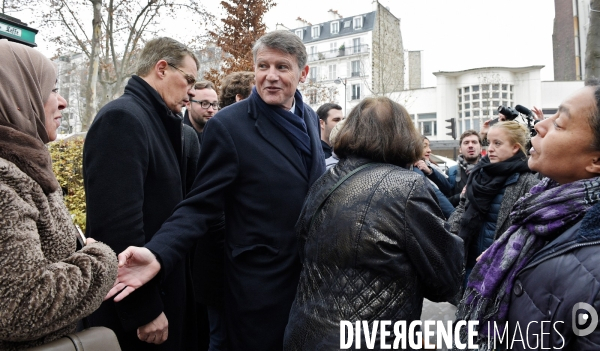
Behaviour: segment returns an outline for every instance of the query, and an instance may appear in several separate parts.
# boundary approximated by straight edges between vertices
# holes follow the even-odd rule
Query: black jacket
[[[468,176],[463,168],[458,164],[453,166],[448,169],[448,180],[451,187],[449,194],[447,194],[448,199],[454,207],[458,206],[460,202],[460,195],[463,189],[467,185]]]
[[[186,183],[188,158],[193,159],[198,156],[188,156],[182,131],[182,120],[170,111],[156,90],[139,77],[133,76],[129,81],[122,96],[102,107],[90,128],[85,139],[83,165],[87,210],[87,235],[110,246],[115,252],[120,253],[129,246],[142,246],[151,239],[184,196]],[[196,324],[189,313],[194,310],[188,268],[182,259],[160,285],[156,278],[120,302],[106,301],[90,318],[91,325],[103,325],[115,330],[123,350],[182,350],[194,347],[195,334],[189,334]],[[169,321],[169,336],[166,342],[158,346],[139,341],[136,334],[136,329],[154,320],[163,311]]]
[[[544,349],[578,350],[600,350],[600,328],[596,327],[589,336],[575,336],[573,329],[573,321],[578,325],[577,329],[584,329],[588,324],[581,326],[577,323],[578,311],[574,306],[582,302],[591,305],[598,315],[600,311],[600,202],[588,211],[579,228],[573,227],[548,244],[534,255],[529,264],[518,273],[512,290],[508,315],[509,333],[511,341],[518,324],[524,339],[528,335],[529,345],[517,341],[513,343],[513,350]],[[536,336],[540,341],[538,347],[534,347]]]
[[[192,191],[146,247],[153,251],[161,261],[163,273],[167,274],[185,257],[185,253],[199,237],[210,235],[209,226],[225,215],[225,314],[231,350],[276,350],[282,348],[284,330],[296,291],[300,270],[300,264],[294,227],[310,185],[324,172],[324,159],[320,142],[318,116],[305,104],[304,116],[311,142],[312,156],[311,172],[308,177],[299,154],[284,134],[264,116],[259,114],[251,99],[245,99],[222,110],[209,120],[204,130],[199,172]]]
[[[308,194],[297,225],[301,258],[303,267],[297,292],[286,329],[284,350],[331,350],[340,348],[340,321],[371,321],[375,320],[406,321],[418,320],[421,313],[423,297],[436,301],[445,301],[457,293],[462,278],[463,242],[459,237],[450,233],[432,192],[426,184],[427,180],[415,172],[389,164],[377,164],[369,166],[350,177],[335,190],[315,217],[313,227],[309,230],[311,218],[334,184],[350,172],[368,161],[364,159],[348,158],[342,160],[315,183]],[[375,345],[380,345],[378,334]]]

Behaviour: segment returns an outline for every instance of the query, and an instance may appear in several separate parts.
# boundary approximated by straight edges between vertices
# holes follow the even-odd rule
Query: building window
[[[492,90],[497,91],[499,90],[499,84],[493,84],[492,86]]]
[[[427,122],[422,122],[422,134],[425,136],[432,136],[433,134],[433,121],[425,121]]]
[[[353,18],[354,25],[354,29],[358,29],[362,28],[362,16],[358,16]]]
[[[489,93],[482,93],[482,99],[489,99]]]
[[[465,95],[464,98],[465,101],[469,101],[470,99],[470,95]]]
[[[354,77],[358,77],[361,75],[360,72],[360,61],[356,60],[355,61],[351,61],[351,76]]]
[[[320,35],[320,26],[316,25],[318,26],[313,26],[312,29],[312,38],[318,38]]]
[[[361,93],[360,84],[353,84],[352,87],[352,100],[360,100],[361,98]]]
[[[316,46],[310,46],[309,49],[309,56],[308,60],[310,61],[314,61],[318,59],[317,48]]]
[[[473,87],[472,85],[472,91],[475,92],[479,91],[479,87],[478,85],[474,85]]]
[[[473,112],[473,116],[479,116],[480,115],[480,111],[478,110],[474,110]]]
[[[297,29],[296,31],[295,29],[295,33],[302,41],[303,37],[303,29]]]
[[[497,92],[493,92],[492,94],[492,98],[494,98],[498,99],[499,97],[499,93]]]
[[[484,91],[488,91],[490,89],[490,85],[489,84],[486,84],[482,85],[482,90]]]
[[[309,70],[309,83],[314,83],[317,81],[318,71],[318,67],[311,67]]]
[[[330,30],[331,34],[335,34],[339,33],[339,21],[333,21],[335,22],[331,22],[330,26]]]
[[[435,120],[437,115],[434,113],[425,113],[423,114],[419,114],[418,117],[419,122],[418,126],[422,134],[426,136],[433,136],[437,135],[437,124]]]
[[[465,109],[470,109],[470,103],[465,103]]]
[[[318,90],[312,89],[307,92],[307,96],[308,98],[309,104],[316,104],[317,102],[317,91]]]
[[[332,80],[336,79],[337,77],[336,69],[336,65],[334,64],[335,65],[330,65],[328,66],[329,72],[329,79]]]
[[[361,42],[360,38],[354,38],[353,41],[353,51],[354,53],[358,53],[361,52]]]
[[[469,88],[470,87],[465,87],[464,90],[465,93],[468,93],[470,91]]]
[[[507,90],[508,86],[507,84],[502,84],[502,90]]]
[[[473,94],[473,100],[478,100],[479,98],[479,94],[477,93],[478,94]]]
[[[332,53],[336,53],[338,51],[338,47],[336,42],[332,42],[331,44],[330,42],[330,52]]]

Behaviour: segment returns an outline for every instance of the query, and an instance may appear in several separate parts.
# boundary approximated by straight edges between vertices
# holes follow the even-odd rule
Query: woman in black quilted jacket
[[[303,266],[297,293],[291,310],[284,341],[284,350],[328,350],[340,348],[340,321],[367,321],[372,329],[375,320],[402,321],[410,322],[419,319],[424,296],[433,301],[444,301],[456,294],[460,286],[463,255],[463,241],[448,231],[441,211],[424,177],[405,168],[421,158],[423,143],[406,110],[400,105],[384,97],[365,99],[351,111],[336,139],[334,148],[341,161],[323,175],[310,189],[296,227]],[[380,346],[381,328],[377,328],[374,344]],[[392,327],[387,327],[392,336],[386,342],[391,345],[394,333]],[[364,338],[360,345],[366,346]]]

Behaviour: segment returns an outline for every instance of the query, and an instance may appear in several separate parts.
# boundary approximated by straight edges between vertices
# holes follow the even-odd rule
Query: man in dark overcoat
[[[148,42],[140,56],[137,74],[131,77],[122,96],[103,107],[98,113],[87,134],[84,147],[84,179],[87,209],[87,235],[107,244],[117,253],[132,245],[144,246],[152,238],[186,193],[186,170],[190,161],[197,162],[199,150],[196,133],[184,133],[181,118],[176,115],[194,94],[193,87],[197,73],[197,59],[186,46],[170,38],[159,38]],[[162,281],[155,279],[122,302],[106,301],[90,318],[91,324],[109,327],[116,331],[122,350],[188,350],[194,348],[196,343],[193,296],[186,260],[182,259],[173,265],[169,275]],[[191,153],[190,146],[195,146],[195,156]]]
[[[162,271],[161,276],[168,276],[179,262],[184,259],[188,249],[199,236],[207,235],[209,223],[218,219],[225,212],[225,308],[229,350],[282,350],[284,331],[295,295],[301,267],[294,228],[309,187],[324,171],[324,157],[320,142],[318,118],[312,109],[302,101],[296,85],[305,81],[308,71],[306,49],[301,40],[290,31],[274,31],[263,36],[255,44],[253,50],[256,78],[256,85],[250,97],[222,110],[209,120],[204,131],[202,148],[211,152],[201,152],[199,174],[187,199],[182,202],[156,235],[144,248],[130,247],[121,256],[122,265],[119,281],[111,292],[115,293],[125,288],[114,300],[119,300]]]

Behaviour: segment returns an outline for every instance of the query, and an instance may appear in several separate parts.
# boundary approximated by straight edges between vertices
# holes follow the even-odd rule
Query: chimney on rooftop
[[[297,17],[296,22],[297,27],[311,26],[312,24],[304,19],[300,17]]]
[[[331,9],[327,11],[331,14],[330,19],[333,20],[341,19],[344,17],[340,14],[339,14],[337,10],[336,10]]]

